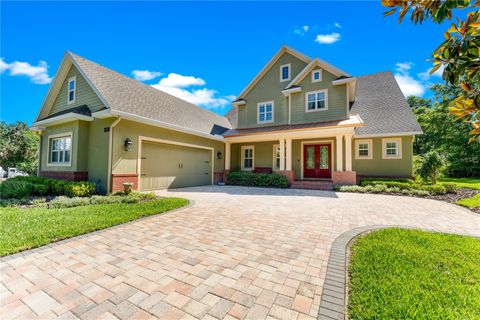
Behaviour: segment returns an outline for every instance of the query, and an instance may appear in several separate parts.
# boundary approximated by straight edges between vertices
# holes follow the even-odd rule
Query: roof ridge
[[[65,51],[71,58],[78,59],[82,59],[103,69],[116,75],[124,78],[136,84],[144,87],[149,89],[147,90],[155,90],[151,92],[156,92],[160,91],[160,92],[169,96],[174,99],[180,100],[181,102],[189,104],[197,108],[202,112],[211,115],[221,118],[225,118],[225,117],[213,112],[198,106],[192,103],[161,90],[155,88],[150,85],[141,82],[126,75],[114,70],[104,66],[96,62],[83,57],[68,50]]]

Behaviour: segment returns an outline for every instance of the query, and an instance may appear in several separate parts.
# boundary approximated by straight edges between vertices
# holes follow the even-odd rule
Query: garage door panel
[[[176,188],[211,184],[212,173],[211,150],[188,147],[166,144],[142,142],[141,185],[141,190],[150,190],[170,188]]]

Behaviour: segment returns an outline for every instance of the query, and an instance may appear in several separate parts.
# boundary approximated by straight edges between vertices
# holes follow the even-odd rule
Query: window
[[[355,158],[358,159],[371,159],[373,158],[372,149],[372,140],[355,140]]]
[[[68,83],[68,104],[73,103],[75,102],[75,98],[76,92],[75,94],[76,88],[76,76],[69,78]]]
[[[313,70],[311,74],[311,78],[312,82],[321,82],[322,80],[322,70]]]
[[[273,110],[274,104],[273,100],[268,102],[264,102],[258,103],[257,108],[257,115],[258,113],[257,123],[266,123],[273,122]]]
[[[274,144],[273,147],[273,168],[274,170],[278,170],[280,167],[280,145],[278,144]]]
[[[327,90],[320,90],[322,91],[307,92],[306,95],[306,112],[311,112],[316,111],[327,110],[328,108],[328,103]]]
[[[402,158],[401,151],[401,139],[399,138],[391,138],[387,139],[382,139],[382,143],[383,149],[382,151],[383,155],[382,159],[400,159]]]
[[[68,165],[71,163],[71,159],[72,137],[70,133],[69,135],[50,137],[49,140],[49,149],[50,151],[49,156],[50,156],[49,160],[49,164],[60,165]]]
[[[254,147],[252,146],[242,146],[241,149],[241,169],[244,170],[253,170],[254,166]]]
[[[290,74],[290,72],[291,64],[280,65],[280,80],[281,82],[285,81],[289,81],[291,79]]]

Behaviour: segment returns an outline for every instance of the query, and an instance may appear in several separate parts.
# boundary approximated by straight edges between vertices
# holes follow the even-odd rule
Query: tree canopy
[[[23,122],[18,122],[11,124],[1,121],[0,124],[0,166],[5,169],[9,167],[15,167],[22,171],[26,172],[30,174],[35,174],[37,170],[38,146],[39,138],[38,134],[30,130],[27,124]]]

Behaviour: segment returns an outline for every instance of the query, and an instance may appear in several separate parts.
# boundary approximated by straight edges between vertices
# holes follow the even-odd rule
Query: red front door
[[[313,145],[304,145],[304,178],[331,178],[331,144],[315,144]]]

